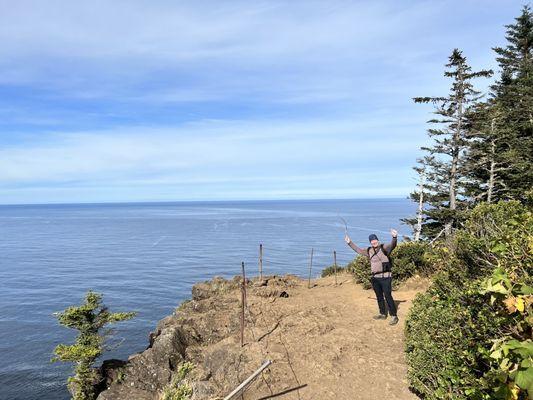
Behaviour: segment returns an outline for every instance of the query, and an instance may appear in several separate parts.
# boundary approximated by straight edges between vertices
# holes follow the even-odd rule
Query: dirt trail
[[[273,361],[273,365],[245,394],[244,399],[264,399],[271,398],[294,399],[340,400],[369,399],[418,399],[408,389],[406,378],[406,367],[403,350],[403,325],[414,296],[420,290],[404,288],[392,293],[398,305],[399,325],[389,326],[387,321],[371,319],[378,312],[374,292],[353,283],[351,276],[339,275],[337,286],[333,277],[314,280],[312,289],[307,289],[307,282],[299,280],[288,290],[289,297],[264,298],[256,295],[251,289],[248,299],[249,311],[244,354],[258,354]],[[254,361],[259,364],[259,358]]]

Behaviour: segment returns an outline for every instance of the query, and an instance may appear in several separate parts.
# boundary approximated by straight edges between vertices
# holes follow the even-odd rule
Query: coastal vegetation
[[[60,324],[68,328],[78,331],[75,343],[70,345],[60,344],[54,349],[55,357],[51,360],[75,363],[74,376],[68,378],[68,387],[74,400],[92,400],[96,398],[98,385],[100,380],[98,369],[94,367],[94,363],[107,349],[106,340],[113,334],[113,330],[105,327],[111,324],[128,320],[135,316],[135,312],[120,312],[112,313],[102,302],[102,295],[94,292],[90,291],[86,294],[84,303],[79,306],[72,306],[57,314],[57,318]]]
[[[513,24],[507,26],[507,46],[494,48],[499,68],[499,75],[486,97],[474,88],[473,79],[490,77],[494,72],[487,70],[473,72],[462,52],[455,48],[449,58],[444,76],[453,79],[448,95],[437,97],[416,97],[415,103],[434,103],[436,117],[430,120],[431,128],[427,130],[432,143],[422,149],[425,153],[414,169],[419,176],[419,184],[410,197],[419,204],[417,215],[403,220],[413,228],[413,241],[404,241],[392,252],[395,286],[417,274],[432,277],[429,289],[415,298],[405,323],[406,351],[409,385],[423,399],[533,399],[533,167],[533,14],[527,5]],[[364,288],[371,288],[367,257],[358,257],[345,267]]]
[[[417,103],[431,101],[437,104],[436,112],[442,119],[428,121],[440,125],[439,129],[428,129],[433,145],[424,149],[427,153],[416,168],[426,183],[411,195],[413,199],[425,199],[417,217],[409,220],[421,236],[442,249],[443,257],[434,260],[436,274],[428,291],[415,299],[405,325],[408,377],[413,390],[426,399],[520,399],[533,398],[533,344],[532,337],[533,315],[533,217],[532,212],[533,178],[533,15],[529,7],[524,7],[515,24],[507,26],[507,46],[495,48],[500,75],[484,101],[469,83],[470,78],[489,75],[488,71],[472,74],[461,52],[454,50],[445,76],[453,78],[450,96],[441,98],[416,98]],[[468,106],[463,100],[469,97]],[[437,241],[443,232],[444,239]]]
[[[193,368],[193,364],[189,362],[185,362],[179,366],[175,375],[172,379],[168,386],[163,390],[162,395],[162,400],[186,400],[190,398],[192,394],[192,390],[191,386],[187,383],[186,379],[189,374]]]

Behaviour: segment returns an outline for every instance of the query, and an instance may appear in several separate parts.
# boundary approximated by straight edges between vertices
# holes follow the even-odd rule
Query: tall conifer
[[[525,194],[533,185],[533,37],[533,15],[529,6],[522,9],[522,14],[516,19],[516,23],[507,26],[507,46],[494,48],[501,71],[500,77],[492,87],[494,100],[499,106],[501,130],[500,134],[505,141],[498,150],[502,155],[505,164],[501,176],[505,184],[498,197],[503,198],[511,198],[525,201]]]
[[[493,72],[485,69],[474,73],[460,50],[454,49],[446,66],[445,77],[453,79],[449,94],[445,97],[417,97],[413,99],[417,103],[432,103],[435,107],[434,115],[438,116],[427,122],[438,127],[428,129],[428,134],[433,140],[432,146],[422,148],[429,154],[423,159],[426,170],[427,182],[425,186],[427,191],[426,202],[429,206],[424,210],[425,220],[423,234],[428,237],[434,237],[442,231],[449,236],[456,221],[466,194],[464,165],[469,123],[468,116],[480,98],[480,93],[473,88],[472,80],[479,77],[489,77]]]

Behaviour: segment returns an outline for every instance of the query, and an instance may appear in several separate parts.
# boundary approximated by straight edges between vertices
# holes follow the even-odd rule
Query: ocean
[[[248,277],[257,275],[259,244],[263,244],[263,274],[295,274],[307,277],[311,247],[314,249],[313,276],[318,276],[323,268],[333,264],[333,251],[337,250],[337,263],[342,266],[352,260],[355,254],[344,242],[344,225],[340,217],[346,219],[352,240],[367,247],[369,233],[376,233],[382,241],[390,240],[389,228],[394,227],[402,234],[410,235],[410,229],[400,223],[399,219],[415,213],[415,205],[407,199],[321,200],[91,204],[0,206],[0,383],[0,400],[65,400],[70,398],[64,384],[72,367],[68,364],[50,362],[54,347],[60,343],[72,343],[76,333],[60,326],[52,313],[80,303],[88,289],[103,293],[105,303],[113,311],[137,311],[138,315],[132,320],[118,324],[113,342],[122,345],[106,354],[103,358],[122,358],[146,348],[149,334],[159,320],[168,315],[184,300],[189,298],[192,284],[217,276],[231,277],[241,272],[241,262],[245,262]]]

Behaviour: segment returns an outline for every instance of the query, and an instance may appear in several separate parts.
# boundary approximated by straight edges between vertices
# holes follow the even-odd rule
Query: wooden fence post
[[[246,284],[245,265],[243,261],[241,265],[242,267],[242,275],[243,279],[241,289],[241,301],[242,305],[241,316],[241,347],[245,346],[244,345],[244,330],[245,318],[246,296]]]
[[[335,285],[337,285],[337,263],[336,256],[336,252],[334,249],[333,253],[334,257],[334,267],[335,281]]]
[[[259,251],[259,271],[260,279],[262,282],[263,276],[263,246],[264,245],[260,244]]]
[[[309,270],[308,287],[309,289],[311,286],[311,275],[312,271],[313,255],[313,247],[311,250],[310,263]]]

